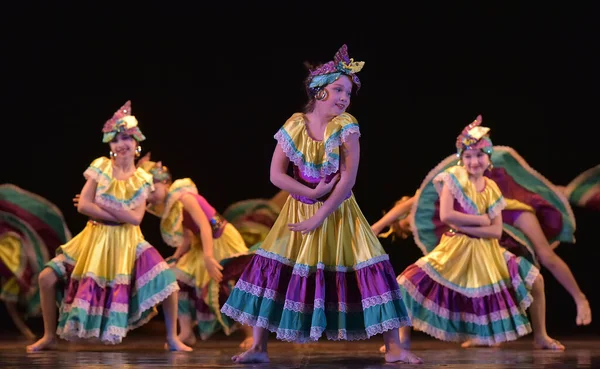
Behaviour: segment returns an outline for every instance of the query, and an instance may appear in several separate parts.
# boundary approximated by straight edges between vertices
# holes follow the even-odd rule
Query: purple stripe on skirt
[[[306,277],[292,273],[292,267],[256,254],[242,275],[240,279],[253,285],[277,291],[281,297],[285,296],[286,300],[310,304],[316,299],[321,299],[328,303],[360,304],[363,299],[382,295],[399,289],[391,263],[387,260],[362,268],[357,271],[347,272],[325,271],[320,269]]]
[[[75,298],[80,299],[84,301],[89,302],[91,307],[103,307],[110,308],[112,303],[129,304],[131,286],[122,284],[111,286],[101,287],[91,278],[86,277],[81,280],[71,279],[68,286],[64,302],[66,304],[72,304]]]
[[[411,282],[415,286],[420,294],[437,305],[450,311],[457,313],[461,312],[473,314],[479,316],[485,316],[495,312],[509,309],[518,306],[512,291],[504,287],[501,292],[495,293],[491,295],[480,297],[468,297],[436,282],[424,271],[414,264],[408,267],[401,275]],[[510,281],[506,282],[512,286]]]

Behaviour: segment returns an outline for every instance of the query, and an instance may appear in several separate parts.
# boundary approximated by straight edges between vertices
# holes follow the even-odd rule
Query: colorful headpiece
[[[480,114],[472,123],[466,126],[456,140],[457,156],[460,157],[464,150],[475,149],[480,149],[487,154],[491,155],[493,151],[493,145],[489,135],[490,128],[481,126],[482,121],[482,117]]]
[[[145,140],[145,138],[138,126],[138,121],[131,113],[131,104],[128,100],[121,108],[114,113],[113,117],[106,122],[102,130],[103,134],[103,142],[107,143],[113,140],[118,133],[124,133],[133,137],[139,142]]]
[[[166,166],[163,166],[161,162],[155,162],[146,160],[138,164],[138,167],[142,168],[147,172],[151,174],[155,183],[160,182],[169,181],[173,180],[170,172]]]
[[[334,82],[343,74],[348,75],[359,90],[361,85],[359,78],[356,74],[363,68],[365,62],[361,61],[355,61],[349,57],[346,44],[344,44],[336,53],[333,61],[330,61],[319,67],[310,71],[309,82],[308,86],[311,92],[315,93],[323,87]]]

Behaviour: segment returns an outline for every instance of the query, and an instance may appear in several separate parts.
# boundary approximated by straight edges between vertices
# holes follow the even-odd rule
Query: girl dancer
[[[466,127],[458,138],[456,143],[461,165],[451,166],[433,178],[439,197],[439,210],[435,210],[435,199],[421,187],[418,197],[430,196],[423,205],[432,211],[438,211],[440,220],[447,225],[439,243],[428,254],[406,269],[398,278],[414,327],[442,340],[457,341],[466,341],[470,344],[492,345],[515,339],[532,331],[526,312],[530,304],[535,344],[541,348],[564,349],[562,345],[548,336],[545,329],[545,301],[543,291],[543,281],[538,269],[523,257],[518,257],[500,247],[498,240],[502,234],[502,211],[506,206],[506,201],[496,183],[483,175],[489,167],[493,148],[488,136],[489,128],[481,127],[479,118]],[[409,331],[404,329],[401,339],[407,346],[409,341]],[[434,238],[436,232],[424,233],[414,228],[415,236],[424,234]],[[413,227],[419,224],[417,220],[413,220]]]
[[[228,285],[235,283],[243,267],[249,260],[247,247],[242,237],[235,227],[223,218],[199,193],[193,181],[188,178],[180,179],[173,181],[169,169],[160,162],[156,163],[148,160],[141,164],[142,168],[151,173],[154,179],[155,190],[148,198],[149,205],[147,211],[161,218],[160,229],[163,240],[169,245],[177,248],[172,258],[175,264],[173,268],[180,288],[178,307],[178,317],[180,325],[179,338],[188,345],[193,345],[197,341],[192,327],[197,324],[200,338],[205,340],[221,328],[227,336],[240,327],[234,321],[220,314],[220,308],[227,296],[222,294],[229,291]],[[239,346],[248,347],[252,344],[251,329],[245,326],[246,340]],[[228,264],[226,269],[221,264],[237,256],[244,256],[243,260]]]
[[[247,351],[232,358],[236,362],[268,362],[267,347],[268,331],[276,332],[278,339],[297,342],[316,341],[325,333],[330,340],[348,340],[365,339],[382,332],[388,350],[385,356],[387,362],[406,361],[415,363],[421,360],[399,346],[398,328],[410,324],[389,259],[361,212],[352,193],[359,162],[359,127],[355,118],[346,112],[354,86],[361,87],[356,73],[362,69],[364,63],[350,59],[345,44],[336,54],[333,61],[311,69],[306,84],[309,100],[304,113],[294,113],[274,136],[278,142],[271,163],[271,182],[280,188],[291,193],[273,227],[241,277],[222,311],[238,321],[254,327],[254,345]],[[287,175],[289,163],[293,163],[294,177]]]
[[[91,217],[84,230],[57,250],[58,255],[49,262],[39,277],[42,310],[44,321],[44,337],[26,349],[31,352],[52,348],[56,342],[56,335],[68,340],[82,338],[98,338],[102,343],[113,344],[120,343],[128,331],[144,324],[157,313],[155,306],[164,301],[163,307],[167,329],[167,342],[170,350],[185,351],[193,350],[180,341],[176,333],[178,287],[174,274],[155,248],[145,241],[139,226],[144,216],[147,197],[153,188],[152,176],[140,168],[136,168],[134,160],[141,150],[139,143],[145,139],[127,101],[105,124],[103,141],[110,145],[110,158],[101,157],[93,161],[84,173],[87,181],[82,190],[78,205],[79,212]],[[56,324],[55,291],[59,281],[62,293],[58,300],[59,306],[58,329]]]

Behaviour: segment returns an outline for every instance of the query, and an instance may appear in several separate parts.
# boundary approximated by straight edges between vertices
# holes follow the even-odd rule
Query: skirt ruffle
[[[49,261],[47,265],[56,273],[65,288],[57,289],[59,312],[57,334],[62,338],[68,340],[95,338],[106,344],[119,344],[129,331],[144,324],[157,314],[156,306],[179,289],[174,274],[157,250],[143,239],[138,227],[129,225],[119,226],[93,225],[89,223],[85,229],[70,242],[60,248],[56,257]],[[127,241],[136,240],[140,241],[135,245],[128,245]]]
[[[388,258],[352,196],[351,196],[315,230],[306,234],[290,231],[286,224],[299,222],[312,217],[323,203],[305,204],[290,197],[284,206],[277,221],[237,283],[232,293],[221,311],[242,324],[261,327],[276,333],[279,340],[298,342],[316,341],[324,334],[329,340],[358,340],[411,324]]]
[[[446,279],[436,271],[435,262],[430,262],[426,256],[408,267],[397,279],[414,328],[441,340],[460,342],[470,340],[478,344],[489,345],[514,340],[531,332],[531,326],[525,311],[533,301],[530,291],[534,282],[540,271],[526,260],[515,256],[509,252],[504,250],[502,254],[506,262],[509,276],[507,280],[499,280],[494,283],[472,288],[459,287]]]

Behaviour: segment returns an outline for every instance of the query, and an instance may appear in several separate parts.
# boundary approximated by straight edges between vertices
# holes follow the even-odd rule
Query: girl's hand
[[[72,200],[74,204],[75,209],[76,208],[78,207],[81,195],[80,194],[76,194],[74,198]]]
[[[378,235],[382,232],[383,228],[384,227],[378,226],[374,224],[371,227],[372,232],[376,235]]]
[[[326,179],[325,178],[321,179],[321,180],[317,186],[313,191],[314,196],[313,198],[317,199],[331,192],[336,183],[339,181],[340,177],[339,173],[333,177],[329,183],[325,183]]]
[[[485,214],[480,216],[481,222],[480,226],[490,226],[492,223],[492,221],[489,215]]]
[[[166,261],[169,266],[172,266],[176,264],[179,258],[174,255],[173,255],[164,260]]]
[[[205,257],[204,259],[206,268],[209,275],[212,279],[219,283],[222,281],[223,276],[221,271],[223,270],[223,266],[221,266],[219,262],[213,257]]]
[[[300,232],[303,234],[309,233],[319,227],[323,223],[324,219],[319,216],[315,215],[308,219],[301,222],[292,224],[288,224],[288,228],[292,231],[296,232]]]

